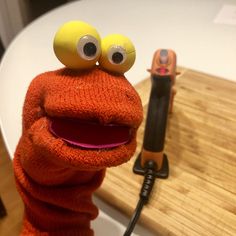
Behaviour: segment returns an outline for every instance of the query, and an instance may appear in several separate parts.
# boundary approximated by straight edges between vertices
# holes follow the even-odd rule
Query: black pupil
[[[86,56],[90,57],[95,55],[97,51],[96,45],[93,43],[91,42],[89,42],[85,44],[83,48],[83,51]]]
[[[112,61],[117,64],[121,63],[123,60],[123,55],[119,52],[115,52],[112,56]]]

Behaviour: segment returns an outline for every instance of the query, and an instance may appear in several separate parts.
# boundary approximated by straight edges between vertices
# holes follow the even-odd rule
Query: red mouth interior
[[[107,148],[111,148],[116,147],[129,142],[130,140],[130,127],[122,125],[114,124],[109,124],[103,125],[98,123],[81,120],[73,119],[51,118],[51,123],[49,127],[50,130],[55,136],[60,138],[70,144],[84,148],[95,149]]]

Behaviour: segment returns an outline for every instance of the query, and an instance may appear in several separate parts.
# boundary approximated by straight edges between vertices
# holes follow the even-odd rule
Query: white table
[[[12,157],[17,143],[21,133],[21,114],[24,97],[28,86],[33,77],[42,72],[55,69],[62,66],[54,55],[52,47],[52,41],[55,33],[59,26],[65,22],[76,19],[85,21],[95,26],[102,37],[112,33],[121,33],[130,37],[136,46],[137,58],[135,65],[127,74],[127,78],[134,84],[148,76],[146,69],[150,67],[153,53],[157,48],[172,48],[177,52],[179,65],[222,77],[236,81],[236,26],[230,25],[216,24],[212,22],[224,4],[236,4],[234,0],[223,1],[219,0],[171,0],[167,1],[153,0],[120,0],[116,1],[106,0],[82,0],[65,5],[46,14],[32,23],[21,32],[10,45],[3,58],[0,67],[0,123],[5,143],[11,157]],[[113,216],[119,221],[119,217]]]

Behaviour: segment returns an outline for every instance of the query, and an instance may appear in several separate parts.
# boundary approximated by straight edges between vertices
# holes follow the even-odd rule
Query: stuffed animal
[[[59,29],[54,38],[54,51],[57,57],[66,67],[60,69],[43,73],[35,77],[28,88],[23,108],[23,125],[22,134],[15,152],[14,161],[14,169],[17,188],[23,200],[25,207],[22,231],[20,235],[68,235],[89,236],[94,235],[89,223],[98,216],[98,210],[92,201],[92,194],[102,183],[107,167],[117,166],[128,161],[132,156],[136,147],[136,132],[142,120],[143,114],[141,101],[135,90],[123,74],[130,69],[135,59],[135,50],[133,44],[127,37],[120,35],[110,35],[101,40],[95,28],[86,23],[79,21],[73,21],[65,24]]]

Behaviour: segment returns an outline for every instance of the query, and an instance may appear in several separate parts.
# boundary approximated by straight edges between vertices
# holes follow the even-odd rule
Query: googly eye
[[[110,62],[111,63],[117,65],[121,64],[126,60],[127,56],[126,51],[123,47],[115,45],[116,46],[111,46],[108,52],[108,59]]]
[[[101,47],[101,56],[99,60],[99,65],[104,69],[111,72],[122,74],[126,72],[131,68],[134,63],[135,59],[135,49],[133,43],[126,37],[122,35],[118,34],[113,34],[115,35],[109,35],[103,39],[102,38]]]
[[[78,42],[77,47],[77,51],[82,58],[86,60],[94,60],[100,53],[100,46],[98,40],[94,37],[90,35],[84,35]]]
[[[95,28],[88,24],[84,22],[80,21],[72,21],[66,23],[60,27],[56,34],[54,38],[54,42],[53,46],[55,54],[61,63],[63,63],[66,67],[74,69],[81,70],[92,68],[97,62],[101,52],[101,42],[100,37],[98,33]]]

